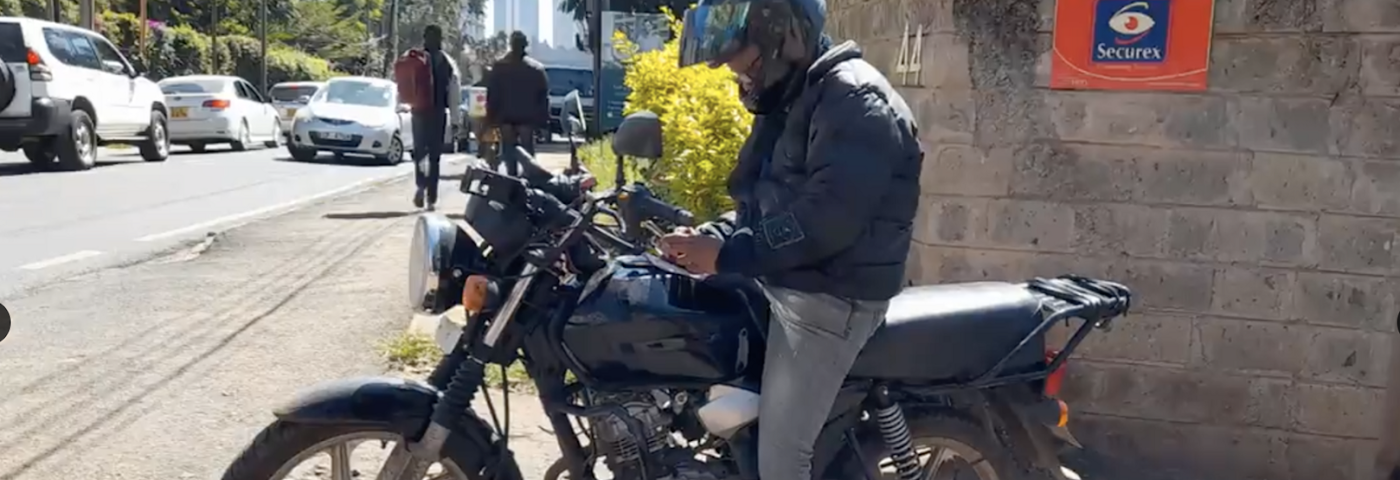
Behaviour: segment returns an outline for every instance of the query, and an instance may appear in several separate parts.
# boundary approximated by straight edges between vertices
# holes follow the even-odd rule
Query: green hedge
[[[239,35],[227,35],[218,37],[217,57],[213,54],[211,38],[187,26],[148,29],[146,49],[143,56],[139,51],[139,18],[131,14],[106,12],[102,16],[101,31],[129,56],[141,56],[145,58],[149,77],[156,80],[174,76],[197,74],[231,74],[245,78],[256,85],[260,77],[261,61],[261,48],[257,39]],[[281,44],[270,44],[268,51],[268,81],[273,84],[284,81],[325,80],[337,74],[325,60]]]

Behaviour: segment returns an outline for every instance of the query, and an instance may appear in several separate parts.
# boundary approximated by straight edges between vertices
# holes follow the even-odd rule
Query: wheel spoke
[[[934,448],[930,453],[929,458],[923,469],[920,479],[927,480],[933,480],[938,478],[938,474],[942,471],[944,466],[949,464],[957,456],[954,452],[946,448]]]
[[[351,480],[353,474],[350,462],[350,458],[351,450],[349,442],[345,442],[332,446],[329,452],[332,460],[331,473],[333,480]]]

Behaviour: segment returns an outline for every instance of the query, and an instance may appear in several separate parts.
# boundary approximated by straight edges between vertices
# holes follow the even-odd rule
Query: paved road
[[[396,176],[411,175],[411,162],[386,167],[367,159],[347,159],[342,163],[325,154],[314,163],[292,162],[284,149],[262,149],[243,152],[217,151],[197,155],[180,149],[165,163],[144,163],[134,150],[103,150],[98,166],[87,172],[36,172],[20,154],[0,153],[0,299],[36,283],[76,272],[133,261],[205,235],[211,229],[256,219],[296,203],[360,187]]]

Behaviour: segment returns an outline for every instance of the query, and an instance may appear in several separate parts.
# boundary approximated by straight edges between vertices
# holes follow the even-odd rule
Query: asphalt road
[[[412,174],[411,161],[394,166],[377,165],[372,159],[349,157],[340,162],[327,154],[310,163],[292,161],[284,148],[238,152],[214,150],[197,155],[178,147],[168,162],[144,163],[134,149],[101,151],[97,168],[83,172],[38,172],[18,153],[0,153],[0,298],[45,281],[97,268],[132,262],[204,236],[210,231],[276,214],[292,205],[350,191],[394,177]],[[404,202],[408,206],[411,193],[404,191]]]

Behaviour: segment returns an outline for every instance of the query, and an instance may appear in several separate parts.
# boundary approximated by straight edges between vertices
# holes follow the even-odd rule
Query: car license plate
[[[341,132],[322,132],[320,135],[322,138],[330,140],[350,140],[351,136],[348,134]]]
[[[290,119],[295,117],[297,110],[298,109],[293,108],[289,108],[285,110],[285,112],[284,117]]]
[[[187,118],[188,107],[173,107],[171,110],[171,118]]]

